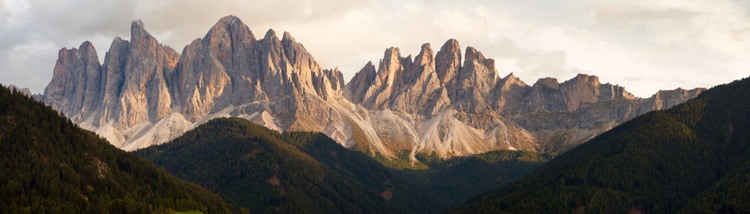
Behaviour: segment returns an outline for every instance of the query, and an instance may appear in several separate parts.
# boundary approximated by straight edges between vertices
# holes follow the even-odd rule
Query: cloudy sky
[[[599,76],[601,81],[622,85],[638,96],[649,96],[660,89],[707,87],[750,76],[750,0],[582,0],[548,1],[544,0],[468,1],[417,0],[411,1],[381,0],[333,0],[315,1],[301,0],[213,1],[179,0],[88,1],[78,0],[0,0],[0,83],[28,87],[35,93],[41,93],[50,80],[58,49],[65,47],[76,47],[86,40],[93,42],[101,59],[115,35],[128,39],[130,21],[141,18],[147,28],[159,41],[179,51],[192,40],[203,36],[212,25],[222,17],[231,14],[239,16],[259,38],[270,28],[279,32],[288,31],[312,53],[324,68],[340,67],[348,81],[367,61],[378,61],[387,47],[400,47],[404,55],[417,55],[420,45],[429,41],[436,50],[449,38],[458,38],[462,47],[473,46],[495,61],[501,77],[513,72],[528,84],[547,76],[565,80],[580,72]]]

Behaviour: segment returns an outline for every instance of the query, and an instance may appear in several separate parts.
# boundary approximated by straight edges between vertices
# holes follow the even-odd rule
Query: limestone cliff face
[[[58,54],[58,59],[53,70],[53,79],[46,88],[44,94],[44,101],[54,108],[63,112],[66,116],[74,118],[82,118],[92,114],[100,103],[97,98],[101,90],[100,83],[102,69],[95,50],[91,43],[87,41],[80,45],[78,49],[74,48],[70,49],[61,49]]]
[[[398,48],[393,47],[386,50],[377,70],[369,63],[351,80],[346,94],[352,101],[361,103],[365,108],[377,110],[392,109],[413,114],[434,115],[442,108],[450,103],[447,92],[441,83],[435,70],[435,60],[433,52],[429,44],[424,44],[419,54],[412,60],[411,56],[402,58]]]
[[[700,93],[702,89],[690,90],[661,91],[649,99],[636,98],[619,86],[600,83],[596,76],[580,75],[562,83],[550,78],[540,79],[530,87],[512,74],[500,78],[493,61],[471,46],[462,54],[458,40],[447,40],[436,53],[429,44],[422,45],[418,55],[404,57],[397,47],[388,48],[377,64],[369,62],[346,84],[339,69],[322,69],[308,51],[287,32],[278,37],[276,31],[268,30],[262,38],[258,37],[236,16],[228,16],[221,19],[201,38],[184,47],[181,54],[159,43],[145,28],[141,21],[132,22],[130,41],[118,37],[113,40],[101,65],[92,44],[86,41],[78,48],[60,50],[51,81],[40,99],[81,125],[105,137],[114,145],[125,150],[132,150],[166,142],[215,117],[240,117],[279,131],[292,130],[321,131],[347,147],[373,155],[393,157],[406,152],[413,161],[418,153],[437,154],[443,157],[473,154],[500,149],[513,149],[537,151],[572,146],[639,114],[676,105]]]
[[[457,40],[447,40],[433,58],[429,44],[422,45],[422,50],[412,62],[410,57],[402,58],[397,48],[388,48],[376,72],[371,62],[364,66],[353,78],[345,89],[345,95],[351,101],[370,109],[376,124],[389,124],[374,127],[382,140],[392,148],[401,148],[393,141],[415,146],[417,152],[433,152],[446,156],[466,154],[499,149],[549,150],[575,146],[621,123],[646,112],[671,107],[696,96],[704,89],[661,91],[650,98],[637,98],[619,86],[600,82],[598,77],[581,74],[561,83],[553,78],[542,78],[530,86],[511,73],[500,79],[493,60],[485,57],[481,52],[471,47],[467,47],[461,64],[462,55]],[[461,136],[459,141],[449,136]],[[425,137],[436,133],[436,137]],[[409,127],[421,127],[413,130]]]
[[[171,97],[167,89],[165,77],[171,74],[179,55],[172,49],[161,44],[145,30],[142,22],[138,20],[132,23],[131,30],[131,39],[124,53],[125,58],[105,58],[105,61],[111,60],[113,66],[111,71],[107,69],[106,73],[123,73],[122,82],[106,83],[104,84],[121,84],[118,99],[114,101],[114,107],[106,117],[113,118],[117,127],[127,127],[161,118],[171,113]]]
[[[698,88],[690,90],[687,90],[680,88],[673,90],[661,90],[647,99],[645,101],[643,105],[641,105],[637,111],[641,114],[658,109],[665,109],[670,107],[684,102],[692,98],[697,96],[701,93],[707,89],[702,88]]]
[[[99,64],[95,51],[88,41],[78,49],[62,49],[52,79],[43,98],[45,102],[69,116],[84,127],[91,129],[108,138],[114,145],[127,150],[131,150],[165,142],[214,117],[229,116],[243,117],[278,130],[297,129],[322,132],[325,128],[340,141],[345,143],[352,134],[346,134],[346,120],[329,105],[354,107],[343,98],[343,76],[338,69],[323,70],[303,46],[286,32],[280,40],[273,30],[269,30],[262,39],[256,39],[250,29],[235,16],[227,16],[218,21],[203,38],[193,41],[179,54],[169,47],[162,45],[146,31],[142,21],[134,21],[131,26],[130,42],[117,37],[113,41],[103,64]],[[320,122],[337,118],[335,123]]]

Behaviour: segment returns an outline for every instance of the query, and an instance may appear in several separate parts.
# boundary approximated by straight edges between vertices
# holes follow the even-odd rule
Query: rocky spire
[[[84,91],[81,108],[81,112],[83,113],[82,117],[87,118],[100,106],[101,102],[99,98],[102,91],[101,87],[102,71],[101,65],[98,59],[97,53],[91,42],[87,41],[79,46],[80,57],[85,67],[84,80]]]
[[[583,103],[590,103],[611,100],[632,100],[636,98],[622,87],[609,84],[601,84],[598,77],[584,74],[578,74],[577,76],[560,84],[560,91],[565,97],[568,110],[575,110]]]
[[[449,39],[451,40],[446,41],[439,51],[437,53],[435,58],[436,64],[436,71],[441,83],[447,86],[452,84],[450,82],[454,81],[458,71],[460,70],[461,62],[461,50],[458,41],[454,39]]]
[[[87,41],[80,45],[78,49],[74,48],[70,49],[64,48],[58,52],[58,59],[53,70],[53,76],[51,81],[45,89],[44,95],[46,103],[65,114],[67,116],[76,119],[88,118],[99,103],[98,98],[100,91],[101,66],[99,63],[96,51],[91,43]]]
[[[397,111],[412,113],[432,114],[450,103],[447,97],[447,92],[441,84],[435,71],[435,59],[430,44],[426,43],[421,46],[420,53],[412,60],[411,56],[401,58],[399,48],[392,47],[385,50],[383,58],[380,62],[377,72],[371,62],[358,72],[348,85],[345,94],[348,99],[356,103],[360,103],[369,108],[380,109],[391,109]]]
[[[455,89],[455,93],[449,95],[452,103],[460,108],[471,112],[482,111],[489,108],[493,96],[492,89],[494,88],[498,78],[497,73],[495,69],[494,60],[485,58],[482,53],[472,47],[467,47],[465,53],[465,59],[464,64],[456,78]]]
[[[424,43],[421,47],[420,53],[415,57],[412,65],[410,69],[410,74],[407,78],[409,83],[413,83],[417,79],[418,79],[426,73],[435,73],[435,60],[432,49],[429,43]]]
[[[510,90],[513,87],[526,87],[527,85],[517,77],[512,72],[505,77],[500,79],[497,84],[499,90],[504,91]]]
[[[445,88],[441,83],[435,70],[435,60],[432,49],[429,43],[425,43],[421,47],[420,53],[414,59],[414,60],[408,68],[403,83],[396,92],[392,99],[389,101],[391,109],[396,109],[410,113],[420,113],[424,115],[432,115],[445,106],[450,104]]]
[[[376,76],[376,69],[371,60],[369,62],[354,75],[354,76],[346,85],[344,93],[345,97],[355,103],[359,103],[364,102],[367,90],[371,87],[375,80]]]
[[[241,57],[248,55],[250,53],[242,53],[246,51],[251,44],[257,42],[251,30],[236,16],[231,15],[222,18],[207,32],[203,39],[203,41],[209,52],[212,53],[214,58],[218,60],[223,65],[231,65],[227,70],[242,70],[250,66],[246,59]]]
[[[131,41],[136,41],[148,39],[152,39],[153,37],[146,31],[142,21],[140,19],[132,21],[131,26]]]
[[[559,89],[559,85],[560,85],[557,79],[549,77],[544,77],[546,78],[542,78],[538,79],[536,83],[534,83],[533,87],[543,87],[551,89]]]
[[[121,91],[121,87],[125,80],[125,74],[122,70],[129,57],[129,41],[121,39],[120,37],[115,37],[112,42],[109,49],[106,53],[102,67],[102,78],[100,82],[103,91],[100,96],[101,104],[101,108],[100,113],[94,121],[94,125],[98,126],[109,121],[115,121],[118,119],[113,117],[119,108],[119,102]]]
[[[102,123],[106,121],[117,121],[114,126],[125,127],[162,118],[170,113],[171,100],[165,76],[172,72],[179,56],[173,49],[162,45],[149,33],[145,29],[144,25],[139,19],[131,23],[131,42],[126,41],[119,38],[115,38],[106,56],[101,81],[104,92],[101,96],[103,110],[95,123]]]

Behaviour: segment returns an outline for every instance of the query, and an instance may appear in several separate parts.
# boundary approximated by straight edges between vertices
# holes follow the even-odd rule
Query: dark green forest
[[[538,155],[526,152],[495,152],[469,157],[446,160],[424,160],[432,165],[430,170],[400,170],[387,167],[370,156],[343,147],[322,133],[302,132],[291,132],[279,133],[239,118],[223,118],[209,121],[169,143],[136,151],[136,154],[162,166],[176,176],[201,185],[219,194],[227,201],[238,207],[245,208],[252,212],[295,212],[306,211],[320,213],[435,213],[462,202],[471,195],[511,181],[526,174],[546,160]]]
[[[431,163],[431,169],[435,173],[429,176],[428,184],[430,189],[435,190],[448,197],[451,205],[460,204],[470,198],[493,188],[498,187],[525,176],[546,162],[551,157],[527,151],[492,151],[486,153],[465,157],[458,157],[446,160],[439,163],[426,162]]]
[[[69,120],[45,105],[35,101],[19,92],[0,86],[0,168],[2,172],[0,176],[0,213],[171,213],[177,211],[198,211],[214,213],[225,213],[233,211],[218,196],[196,185],[175,178],[149,162],[116,148],[92,132],[81,129]]]
[[[176,176],[199,184],[219,194],[229,202],[239,207],[249,208],[250,212],[280,212],[285,213],[306,211],[325,213],[389,213],[405,209],[401,195],[408,194],[409,188],[402,186],[396,187],[391,183],[398,183],[398,178],[372,159],[359,153],[337,148],[338,144],[319,133],[291,133],[281,134],[240,118],[214,119],[169,143],[136,151],[137,155],[144,157],[165,168]]]
[[[522,213],[571,212],[586,213],[617,213],[632,212],[651,213],[696,212],[745,213],[750,212],[750,105],[750,79],[745,79],[712,88],[694,99],[665,111],[655,111],[633,119],[585,143],[550,161],[527,176],[501,188],[482,194],[472,199],[464,206],[453,211],[458,213],[499,212]]]

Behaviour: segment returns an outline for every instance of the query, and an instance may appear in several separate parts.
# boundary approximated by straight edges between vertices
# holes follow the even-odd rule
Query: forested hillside
[[[5,213],[22,212],[61,213],[170,213],[176,211],[198,211],[214,213],[232,212],[220,197],[198,186],[175,178],[147,161],[118,149],[92,132],[82,129],[50,108],[33,100],[22,93],[0,86],[0,167],[2,171],[0,175],[0,212]]]
[[[552,160],[528,176],[504,187],[478,196],[456,211],[465,213],[506,211],[515,213],[564,212],[609,213],[636,212],[654,213],[687,212],[723,212],[735,213],[750,212],[749,181],[750,161],[750,82],[748,78],[710,89],[695,99],[666,111],[656,111],[631,120]]]
[[[219,194],[229,202],[239,207],[249,208],[250,212],[296,212],[305,210],[318,212],[361,213],[380,213],[406,210],[404,197],[409,197],[408,187],[400,186],[397,190],[392,183],[400,182],[389,171],[367,156],[344,149],[329,149],[340,145],[321,134],[305,133],[289,133],[283,135],[243,119],[234,118],[212,120],[169,143],[136,151],[138,155],[151,160],[177,176],[199,184]],[[315,159],[302,150],[323,158]],[[353,166],[361,167],[351,171]]]
[[[304,132],[290,132],[280,133],[238,118],[213,119],[169,143],[136,151],[135,153],[164,167],[176,176],[199,184],[219,194],[226,200],[237,207],[247,208],[252,212],[293,212],[301,210],[348,213],[418,212],[434,213],[456,204],[477,193],[506,183],[526,174],[544,161],[544,157],[528,152],[493,152],[469,157],[446,160],[426,159],[421,161],[431,163],[431,168],[424,170],[402,170],[389,168],[367,155],[343,147],[322,133]]]

